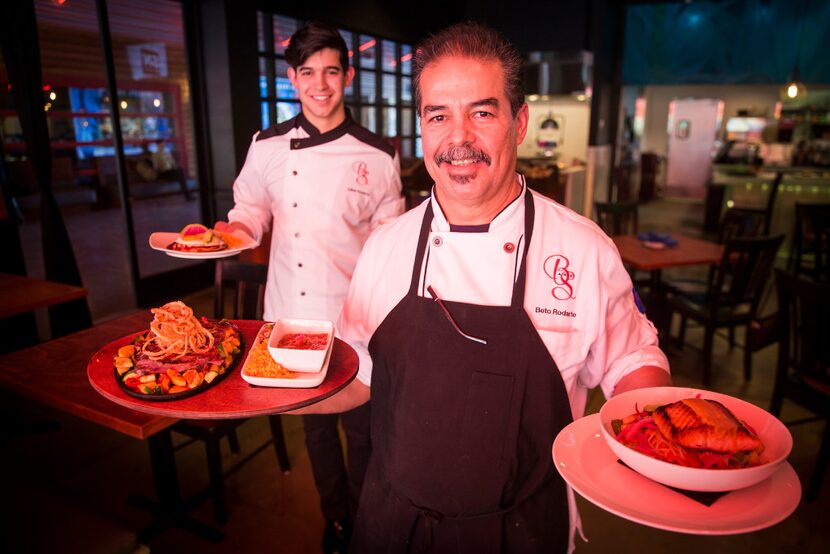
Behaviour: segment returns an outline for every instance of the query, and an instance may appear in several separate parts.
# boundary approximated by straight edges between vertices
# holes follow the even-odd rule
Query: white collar
[[[488,232],[502,231],[507,227],[513,227],[518,222],[524,223],[524,199],[526,192],[526,183],[523,175],[516,173],[517,179],[521,187],[520,194],[501,210],[490,223]],[[432,230],[440,232],[450,232],[450,226],[437,200],[435,192],[435,185],[433,185],[430,201],[434,215],[434,219],[432,225]]]

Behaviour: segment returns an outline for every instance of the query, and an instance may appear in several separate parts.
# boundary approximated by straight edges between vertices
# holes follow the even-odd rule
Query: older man
[[[425,163],[435,182],[432,199],[375,232],[360,257],[338,328],[360,354],[359,378],[334,397],[309,409],[319,411],[338,410],[373,398],[372,455],[361,500],[351,552],[565,552],[577,518],[564,483],[553,467],[550,447],[558,431],[584,412],[588,388],[601,386],[607,396],[638,387],[670,384],[667,360],[658,347],[654,326],[636,309],[631,282],[611,241],[590,221],[528,189],[515,168],[518,146],[527,131],[528,111],[521,88],[521,57],[499,34],[478,24],[466,23],[450,27],[420,44],[414,61],[417,108],[420,114]]]

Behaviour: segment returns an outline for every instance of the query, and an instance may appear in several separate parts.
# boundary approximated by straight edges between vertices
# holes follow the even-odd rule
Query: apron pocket
[[[502,462],[504,444],[510,421],[511,406],[513,399],[514,376],[501,374],[475,371],[472,375],[465,408],[462,438],[462,465],[470,469],[491,472],[493,477]]]

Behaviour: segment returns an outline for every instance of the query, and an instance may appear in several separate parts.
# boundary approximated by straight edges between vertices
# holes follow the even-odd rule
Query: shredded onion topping
[[[156,361],[168,357],[179,358],[190,353],[201,354],[207,352],[213,348],[214,340],[212,333],[205,329],[194,315],[192,309],[180,301],[173,301],[151,311],[154,315],[154,319],[150,325],[150,332],[147,339],[142,348],[147,357]],[[150,349],[152,344],[155,348]]]

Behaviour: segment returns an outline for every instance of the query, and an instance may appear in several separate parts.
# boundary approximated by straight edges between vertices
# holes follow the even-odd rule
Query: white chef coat
[[[534,230],[527,258],[527,278],[524,308],[561,372],[575,418],[583,417],[589,389],[600,385],[608,398],[621,377],[647,364],[668,369],[668,360],[659,348],[656,329],[635,305],[632,283],[611,240],[591,221],[533,191],[535,211]],[[452,232],[433,193],[431,201],[434,215],[420,280],[419,294],[424,297],[429,284],[443,300],[489,305],[508,306],[524,245],[524,180],[520,175],[523,192],[492,221],[486,233]],[[371,385],[372,362],[367,346],[375,330],[408,291],[419,231],[427,203],[423,204],[375,232],[369,239],[357,265],[338,327],[340,336],[351,343],[360,356],[359,381]]]
[[[535,211],[534,229],[527,257],[527,277],[524,307],[562,375],[574,419],[584,416],[588,390],[599,385],[608,398],[621,377],[645,365],[669,368],[668,360],[658,346],[656,329],[636,307],[632,284],[613,243],[594,222],[532,191]],[[522,193],[493,219],[486,232],[452,232],[433,191],[431,200],[434,215],[419,282],[418,295],[427,296],[426,287],[431,285],[441,299],[466,303],[509,306],[524,247],[524,177],[517,175],[522,185]],[[427,202],[375,232],[367,242],[357,266],[338,325],[340,335],[356,349],[360,358],[359,381],[371,386],[372,362],[367,346],[376,329],[409,290],[419,233]],[[573,489],[569,485],[569,552],[573,552],[577,530],[583,536]]]
[[[321,134],[302,114],[267,130],[255,134],[244,165],[233,186],[235,205],[228,213],[228,221],[246,224],[258,242],[268,229],[272,228],[270,259],[264,307],[264,319],[271,320],[284,317],[337,320],[359,254],[372,229],[402,213],[404,209],[398,157],[393,147],[385,140],[357,124],[347,112],[346,120],[333,130]]]

